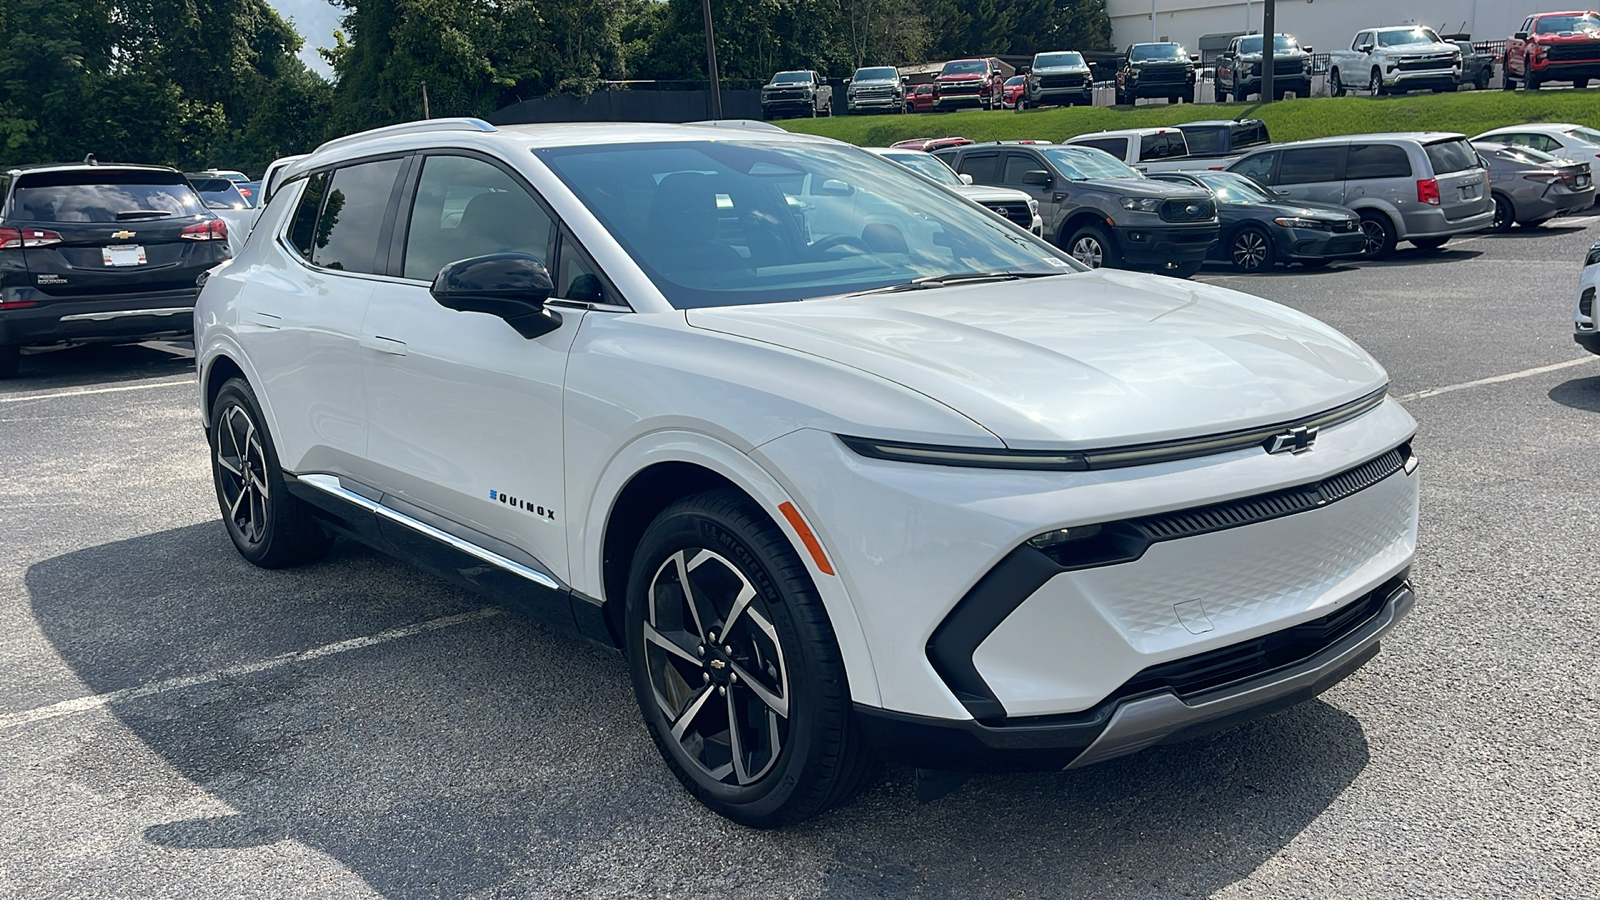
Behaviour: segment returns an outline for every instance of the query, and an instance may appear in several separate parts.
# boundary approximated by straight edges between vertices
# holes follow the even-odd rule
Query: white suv
[[[743,129],[629,124],[494,127],[473,119],[412,123],[335,140],[293,163],[240,255],[210,274],[196,308],[197,360],[219,504],[235,547],[258,566],[283,567],[317,558],[337,533],[369,543],[625,653],[645,724],[671,769],[704,803],[739,822],[767,826],[795,821],[848,799],[882,757],[932,770],[1082,766],[1304,700],[1358,668],[1414,601],[1407,580],[1418,524],[1412,418],[1389,398],[1385,371],[1354,343],[1311,318],[1253,297],[1169,278],[1083,268],[1062,252],[896,164],[824,138]]]

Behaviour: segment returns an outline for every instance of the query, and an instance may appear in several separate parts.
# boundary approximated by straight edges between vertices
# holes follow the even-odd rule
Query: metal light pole
[[[1150,12],[1151,27],[1150,42],[1157,42],[1157,23],[1156,19],[1157,11],[1157,0],[1151,0],[1151,14]]]
[[[1262,37],[1263,41],[1261,99],[1263,103],[1270,102],[1275,98],[1274,87],[1275,65],[1274,57],[1275,43],[1275,0],[1264,0]]]
[[[715,52],[711,5],[709,0],[702,0],[705,29],[707,62],[710,87],[710,118],[719,121],[722,117],[718,68]]]

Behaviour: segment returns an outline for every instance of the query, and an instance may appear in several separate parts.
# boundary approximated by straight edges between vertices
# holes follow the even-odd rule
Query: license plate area
[[[141,245],[119,245],[102,247],[102,261],[106,267],[126,267],[144,265],[148,262],[145,248]]]

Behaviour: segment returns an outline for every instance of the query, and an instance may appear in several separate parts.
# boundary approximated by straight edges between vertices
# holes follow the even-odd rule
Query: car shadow
[[[1414,247],[1402,246],[1387,260],[1360,260],[1360,267],[1386,268],[1409,265],[1433,265],[1446,264],[1479,257],[1483,255],[1483,251],[1474,249],[1457,248],[1447,245],[1437,250],[1429,251]]]
[[[194,373],[194,354],[191,342],[185,341],[153,341],[136,344],[93,344],[24,348],[17,377],[0,381],[3,392],[104,385]]]
[[[1579,410],[1600,413],[1600,375],[1569,380],[1556,386],[1549,391],[1547,396],[1556,402],[1568,407]]]
[[[641,726],[622,657],[505,614],[369,646],[360,637],[481,608],[480,601],[388,558],[341,540],[327,559],[299,569],[264,572],[239,560],[217,523],[203,523],[60,555],[29,567],[24,578],[39,629],[75,676],[0,703],[20,709],[273,659],[277,665],[111,703],[108,710],[177,772],[236,811],[150,825],[143,839],[176,850],[247,848],[293,839],[331,856],[385,896],[588,893],[603,887],[633,894],[702,893],[764,894],[770,885],[798,883],[831,896],[965,897],[973,894],[1094,897],[1211,894],[1253,871],[1292,840],[1344,792],[1369,761],[1366,738],[1356,719],[1318,700],[1240,728],[1073,772],[975,777],[941,800],[917,803],[914,772],[892,768],[857,802],[788,831],[758,832],[732,825],[697,804],[668,773]],[[139,791],[138,775],[106,761],[91,742],[77,751],[74,778],[88,790]],[[295,660],[284,655],[340,642],[350,650]]]
[[[1566,224],[1555,221],[1549,221],[1541,225],[1533,227],[1516,226],[1507,231],[1501,232],[1482,232],[1476,236],[1497,239],[1523,239],[1558,236],[1570,234],[1587,230],[1587,226]]]

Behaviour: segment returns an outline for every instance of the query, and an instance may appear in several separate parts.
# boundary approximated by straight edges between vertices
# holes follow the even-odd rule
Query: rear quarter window
[[[1187,156],[1189,151],[1182,132],[1173,131],[1142,136],[1139,159],[1145,161],[1166,159]]]
[[[998,184],[1000,177],[1000,159],[999,154],[966,155],[960,162],[959,171],[963,174],[971,175],[975,183],[983,184]]]
[[[1128,138],[1105,138],[1103,139],[1094,139],[1071,142],[1076,146],[1088,147],[1104,151],[1120,160],[1124,159],[1128,148]]]
[[[100,172],[70,171],[25,175],[17,179],[17,189],[7,218],[14,221],[73,223],[111,223],[141,219],[196,216],[202,213],[203,208],[199,197],[181,174],[155,172]]]
[[[1464,138],[1458,138],[1426,144],[1424,148],[1433,170],[1433,175],[1442,175],[1481,167],[1481,161]]]

